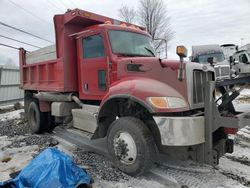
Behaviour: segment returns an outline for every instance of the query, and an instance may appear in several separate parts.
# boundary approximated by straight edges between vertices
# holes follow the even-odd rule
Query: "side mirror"
[[[176,54],[181,58],[187,57],[187,50],[185,46],[177,46],[176,50]]]
[[[230,67],[231,69],[234,64],[234,60],[233,56],[229,56],[229,61]]]
[[[210,65],[214,66],[215,62],[216,64],[216,59],[213,57],[208,57],[207,60],[208,63],[210,63]]]
[[[230,64],[232,64],[234,61],[233,56],[230,56],[229,59]]]
[[[185,46],[177,46],[176,50],[176,54],[180,57],[180,60],[178,72],[178,78],[181,82],[184,78],[183,64],[183,60],[186,56],[187,58],[187,50]]]

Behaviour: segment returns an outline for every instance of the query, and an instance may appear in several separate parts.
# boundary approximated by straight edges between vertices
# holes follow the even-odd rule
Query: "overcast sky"
[[[168,56],[172,59],[177,59],[175,52],[176,45],[185,45],[189,50],[189,56],[191,45],[208,44],[218,44],[233,43],[238,45],[250,43],[250,0],[174,0],[164,0],[168,13],[171,18],[171,24],[175,34],[174,39],[169,42]],[[118,10],[121,5],[126,5],[136,7],[139,0],[98,0],[96,1],[90,0],[26,0],[0,0],[0,22],[19,28],[36,35],[54,41],[53,15],[65,12],[66,8],[78,8],[118,19]],[[38,46],[43,47],[51,44],[49,43],[19,32],[0,25],[0,35],[14,38]],[[18,51],[0,46],[0,64],[11,63],[18,64]],[[36,48],[25,45],[5,39],[0,36],[0,43],[8,44],[17,47],[23,47],[29,51],[35,50]]]

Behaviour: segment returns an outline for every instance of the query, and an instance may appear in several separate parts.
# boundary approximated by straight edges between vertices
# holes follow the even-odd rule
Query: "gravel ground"
[[[4,121],[0,121],[0,136],[7,136],[11,138],[14,138],[15,141],[7,147],[12,147],[10,148],[17,147],[26,146],[37,145],[43,148],[52,147],[58,144],[58,141],[48,135],[30,135],[29,127],[27,121],[26,122],[22,115],[19,119],[8,119]]]
[[[44,135],[43,136],[37,135],[30,135],[23,138],[17,139],[16,138],[15,142],[14,142],[7,147],[13,148],[14,147],[16,148],[21,147],[25,145],[26,146],[37,145],[41,148],[53,147],[54,146],[58,145],[59,142],[50,136]]]
[[[1,121],[0,119],[0,136],[5,136],[12,137],[20,135],[25,135],[29,133],[29,127],[27,122],[22,117],[19,119],[8,119],[4,121]]]
[[[131,178],[131,177],[123,173],[113,166],[112,162],[107,159],[103,156],[96,154],[92,152],[85,151],[81,149],[78,148],[74,153],[74,158],[77,164],[86,168],[87,172],[94,177],[95,177],[108,181],[114,181],[127,180]]]

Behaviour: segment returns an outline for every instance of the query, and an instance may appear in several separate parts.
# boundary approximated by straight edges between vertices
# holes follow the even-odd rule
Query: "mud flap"
[[[225,145],[225,149],[226,153],[233,153],[234,149],[234,140],[230,139],[227,139]]]

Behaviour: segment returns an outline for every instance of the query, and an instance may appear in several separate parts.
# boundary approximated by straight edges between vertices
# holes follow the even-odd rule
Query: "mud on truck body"
[[[228,132],[234,132],[247,123],[247,114],[235,112],[231,104],[232,98],[223,89],[223,85],[219,86],[223,95],[220,107],[215,103],[214,94],[215,82],[214,69],[210,66],[195,63],[183,62],[186,52],[184,47],[177,47],[177,53],[180,57],[180,61],[162,60],[154,56],[154,50],[151,45],[151,37],[142,28],[82,10],[76,9],[61,15],[55,15],[54,19],[56,39],[56,45],[30,53],[21,48],[19,53],[20,57],[21,87],[25,92],[25,111],[32,133],[39,133],[52,130],[58,124],[67,124],[72,120],[74,129],[84,131],[92,134],[92,139],[107,137],[108,150],[116,166],[125,173],[132,175],[140,175],[150,168],[158,152],[162,152],[183,160],[190,159],[203,163],[214,165],[218,164],[218,160],[224,153],[233,151],[233,141],[228,138]]]

